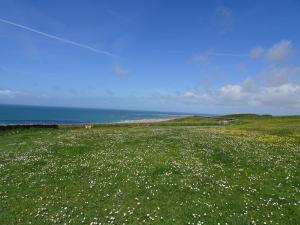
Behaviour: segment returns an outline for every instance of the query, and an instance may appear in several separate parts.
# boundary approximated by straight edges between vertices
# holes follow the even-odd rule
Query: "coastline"
[[[120,124],[135,123],[152,123],[165,121],[191,115],[187,113],[168,112],[135,110],[102,109],[73,108],[53,107],[25,106],[15,105],[0,105],[0,126],[33,126],[40,125],[47,126],[51,125],[64,126],[81,126],[85,124],[98,125]]]
[[[148,118],[142,119],[124,120],[116,122],[100,123],[93,122],[89,123],[90,122],[83,123],[85,122],[79,123],[40,123],[10,124],[0,124],[0,130],[12,129],[19,128],[62,128],[67,127],[72,128],[81,128],[85,127],[85,125],[97,126],[120,125],[141,124],[149,124],[163,122],[169,121],[175,119],[187,117],[191,116],[193,115],[184,115],[180,116],[176,116],[165,118]]]

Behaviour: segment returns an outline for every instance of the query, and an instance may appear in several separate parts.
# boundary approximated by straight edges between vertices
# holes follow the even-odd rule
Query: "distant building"
[[[227,118],[229,119],[221,119],[219,120],[219,124],[221,124],[225,125],[231,123],[229,122],[233,122],[237,119]]]
[[[92,127],[92,125],[90,124],[86,124],[83,126],[87,129],[91,129]]]

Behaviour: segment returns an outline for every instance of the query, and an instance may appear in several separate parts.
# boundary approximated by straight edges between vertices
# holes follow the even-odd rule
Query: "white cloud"
[[[197,53],[192,56],[191,61],[193,63],[205,64],[210,62],[212,60],[213,50],[212,51],[211,49],[200,53]]]
[[[230,8],[223,6],[221,6],[217,8],[215,12],[215,18],[216,22],[219,27],[221,34],[224,34],[232,30],[233,28],[233,18],[232,11]]]
[[[250,52],[250,57],[254,59],[257,58],[261,57],[263,54],[265,50],[264,49],[260,47],[255,47],[257,48],[253,48]]]
[[[210,63],[214,57],[247,57],[247,54],[239,54],[227,52],[215,52],[214,50],[210,49],[203,52],[195,53],[191,58],[190,62],[195,63],[203,64]]]
[[[268,107],[296,109],[300,111],[300,67],[277,67],[273,66],[260,73],[256,76],[247,78],[241,82],[235,84],[231,83],[225,84],[213,90],[189,90],[171,95],[164,99],[168,101],[180,102],[185,104],[197,106],[218,106],[253,107]]]
[[[127,70],[119,65],[118,64],[114,64],[112,70],[113,68],[113,72],[117,75],[121,76],[125,76],[128,75],[128,70]]]
[[[25,95],[25,93],[18,91],[11,90],[7,89],[3,89],[1,90],[0,88],[0,97],[14,97],[22,95]]]
[[[292,106],[293,107],[300,107],[300,84],[287,83],[278,86],[270,87],[263,87],[257,97],[262,105],[285,106],[288,107]]]
[[[278,43],[274,44],[271,48],[267,50],[266,54],[266,58],[270,61],[279,61],[284,60],[290,56],[293,50],[293,46],[291,41],[287,40],[283,40]]]
[[[241,100],[244,96],[244,92],[241,86],[240,85],[236,85],[228,84],[229,85],[222,86],[219,90],[217,96],[220,99],[222,99],[222,101],[237,101]]]
[[[281,84],[288,83],[298,82],[300,77],[300,67],[284,67],[272,66],[267,68],[260,73],[258,75],[259,81],[264,83],[264,85],[271,86],[277,86]]]
[[[243,90],[250,93],[256,92],[258,89],[257,85],[254,80],[254,79],[249,77],[247,78],[242,82]]]
[[[216,10],[216,13],[220,16],[224,18],[229,18],[233,15],[232,14],[231,10],[227,7],[223,6],[219,6]]]
[[[274,62],[283,61],[287,59],[292,53],[294,49],[293,46],[292,42],[289,40],[283,40],[279,42],[274,44],[273,46],[267,49],[266,48],[258,47],[251,49],[249,54],[250,58],[254,59],[261,58],[268,60],[266,61]]]
[[[184,95],[182,96],[187,97],[197,97],[197,96],[194,92],[188,91],[182,94]]]
[[[300,107],[300,84],[287,83],[281,85],[269,87],[267,86],[258,87],[256,92],[251,92],[247,91],[243,85],[235,85],[229,84],[221,87],[213,93],[205,93],[189,91],[182,94],[178,99],[182,98],[183,102],[191,104],[220,105],[237,106],[264,106],[287,107]]]
[[[204,93],[197,91],[187,91],[183,93],[175,96],[169,96],[169,99],[172,99],[176,101],[176,102],[180,102],[181,101],[186,104],[197,104],[201,103],[203,104],[212,103],[214,100],[210,94],[208,93]]]
[[[290,83],[286,83],[278,86],[272,87],[265,87],[264,86],[263,91],[265,94],[277,97],[285,97],[296,94],[300,93],[300,85]],[[300,100],[299,98],[298,100]]]

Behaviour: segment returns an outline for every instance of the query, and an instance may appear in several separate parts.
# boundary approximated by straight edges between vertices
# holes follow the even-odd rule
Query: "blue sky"
[[[218,1],[169,1],[165,0],[125,1],[67,1],[1,0],[0,8],[0,103],[11,104],[44,105],[172,111],[206,113],[235,113],[244,112],[282,114],[300,114],[300,28],[300,0]]]

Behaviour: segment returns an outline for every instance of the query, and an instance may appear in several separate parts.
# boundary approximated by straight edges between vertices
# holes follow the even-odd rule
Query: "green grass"
[[[106,126],[98,126],[92,129],[74,128],[48,129],[15,129],[0,132],[0,224],[177,224],[299,224],[300,218],[300,164],[299,160],[300,146],[300,117],[276,117],[252,115],[230,115],[222,117],[197,117],[183,118],[158,124]],[[219,121],[228,118],[236,119],[223,126]]]

